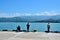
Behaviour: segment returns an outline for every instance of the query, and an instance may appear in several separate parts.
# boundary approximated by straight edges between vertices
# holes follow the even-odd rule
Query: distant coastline
[[[44,22],[49,23],[47,22],[54,23],[60,23],[60,15],[56,15],[54,16],[23,16],[17,17],[7,18],[3,17],[3,19],[1,16],[0,21],[1,22]]]

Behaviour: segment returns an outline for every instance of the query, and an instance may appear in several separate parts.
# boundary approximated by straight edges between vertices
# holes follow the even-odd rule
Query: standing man
[[[30,28],[29,21],[26,26],[27,26],[27,32],[29,32],[29,26]]]
[[[47,26],[48,32],[50,32],[50,23],[48,23]]]

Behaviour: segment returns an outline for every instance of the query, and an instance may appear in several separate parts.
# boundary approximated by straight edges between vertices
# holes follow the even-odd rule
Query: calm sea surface
[[[22,30],[26,30],[26,26],[27,22],[0,22],[0,30],[6,29],[9,30],[15,30],[18,25],[20,25],[21,29]],[[30,31],[33,31],[34,27],[35,28],[39,31],[37,32],[42,32],[47,30],[47,23],[30,23]],[[50,23],[50,27],[51,25],[50,30],[53,31],[60,31],[60,23]]]

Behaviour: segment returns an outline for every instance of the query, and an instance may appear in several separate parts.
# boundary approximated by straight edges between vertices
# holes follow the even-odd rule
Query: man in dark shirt
[[[27,26],[27,32],[29,32],[29,26],[30,28],[29,21],[26,26]]]
[[[18,25],[17,30],[19,33],[20,29],[20,26]]]
[[[48,23],[47,26],[48,32],[50,32],[50,23]]]

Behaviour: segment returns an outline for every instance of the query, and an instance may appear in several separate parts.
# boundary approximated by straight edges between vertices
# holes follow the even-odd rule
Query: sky
[[[35,16],[46,15],[50,16],[55,15],[60,15],[60,0],[0,0],[0,17],[10,17],[23,16]]]

